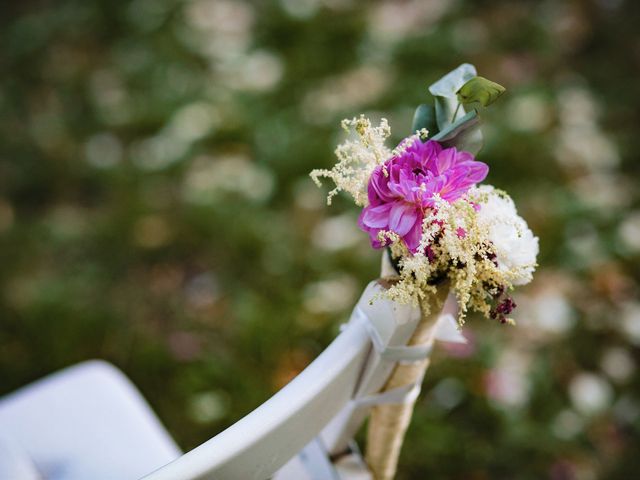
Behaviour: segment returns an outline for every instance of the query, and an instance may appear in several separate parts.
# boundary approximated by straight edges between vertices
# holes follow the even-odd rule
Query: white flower
[[[533,235],[526,222],[518,215],[514,202],[507,194],[489,185],[484,185],[474,189],[469,195],[475,202],[476,198],[481,207],[478,213],[478,221],[481,226],[487,228],[489,239],[494,245],[498,267],[504,272],[509,272],[513,285],[523,285],[530,282],[536,266],[536,259],[539,251],[538,238]]]

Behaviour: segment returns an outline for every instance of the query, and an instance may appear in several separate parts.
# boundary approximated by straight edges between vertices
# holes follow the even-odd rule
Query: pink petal
[[[422,233],[422,215],[419,215],[417,220],[407,234],[403,238],[404,241],[407,247],[412,253],[416,254],[421,239]]]
[[[458,151],[457,154],[457,162],[458,164],[462,163],[471,162],[475,161],[475,157],[470,152],[464,151]]]
[[[448,180],[445,175],[441,175],[432,179],[432,180],[428,185],[427,190],[423,196],[423,206],[433,207],[435,203],[433,199],[433,194],[438,193],[444,198],[443,192],[446,188]]]
[[[448,148],[440,152],[435,162],[436,172],[437,175],[444,173],[455,165],[456,159],[457,150],[454,148]]]
[[[408,204],[399,202],[395,202],[391,209],[389,219],[389,229],[396,233],[402,237],[407,234],[417,221],[418,217],[415,206]]]
[[[373,248],[377,249],[384,248],[386,245],[380,241],[379,237],[378,236],[379,232],[384,229],[373,229],[369,231],[370,241]]]
[[[442,146],[437,142],[432,140],[428,140],[424,145],[423,155],[428,158],[438,156],[441,151],[442,151]]]
[[[382,202],[392,201],[393,197],[388,185],[388,178],[383,174],[382,167],[378,166],[374,171],[371,176],[368,186],[368,196],[370,204],[378,204]]]
[[[488,165],[482,162],[474,161],[468,168],[467,179],[472,183],[478,183],[484,180],[488,173],[489,169]]]
[[[442,197],[449,201],[453,201],[461,196],[473,185],[483,180],[486,176],[488,172],[488,166],[481,162],[469,162],[461,165],[459,164],[447,173],[447,179],[446,183],[440,191]]]
[[[358,224],[359,228],[369,234],[370,240],[372,247],[376,249],[383,248],[384,246],[380,241],[378,237],[379,232],[384,229],[378,228],[371,228],[364,224],[363,220],[367,209],[365,208],[361,213],[358,219]]]
[[[364,226],[370,228],[386,228],[389,224],[389,214],[392,204],[383,204],[376,206],[368,206],[364,208],[361,214],[361,221]]]
[[[432,172],[437,175],[437,168],[436,164],[438,157],[442,150],[442,148],[439,143],[430,140],[425,143],[422,150],[421,155],[422,159],[422,163],[426,168]]]

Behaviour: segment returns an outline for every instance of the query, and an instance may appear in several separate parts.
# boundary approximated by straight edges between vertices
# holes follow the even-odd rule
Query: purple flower
[[[402,238],[410,251],[416,254],[422,233],[422,223],[426,212],[434,206],[433,196],[437,193],[446,201],[452,202],[459,198],[473,185],[483,180],[488,172],[488,166],[481,162],[476,161],[471,153],[450,148],[443,149],[439,143],[431,140],[424,143],[417,139],[398,156],[392,157],[373,171],[368,184],[368,195],[369,205],[363,209],[358,222],[361,229],[369,233],[373,248],[381,248],[385,245],[378,237],[379,231],[392,231]]]

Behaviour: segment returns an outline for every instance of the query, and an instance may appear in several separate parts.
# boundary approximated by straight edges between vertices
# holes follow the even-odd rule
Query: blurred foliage
[[[101,357],[120,367],[138,386],[183,448],[190,449],[249,412],[296,374],[329,343],[367,282],[376,277],[379,257],[355,226],[357,211],[344,199],[329,208],[306,174],[313,168],[331,166],[341,118],[362,113],[390,119],[396,141],[409,133],[414,106],[426,100],[426,86],[465,60],[508,91],[484,117],[485,148],[479,157],[493,168],[487,181],[509,191],[541,241],[541,267],[534,283],[519,293],[515,329],[472,318],[465,329],[473,342],[463,350],[442,349],[428,375],[402,457],[400,479],[635,479],[633,464],[640,447],[640,381],[637,374],[640,342],[640,201],[639,194],[640,109],[640,3],[629,0],[513,1],[474,2],[459,0],[360,2],[349,0],[292,0],[244,2],[221,0],[29,0],[5,3],[0,28],[0,394],[61,368],[89,358]]]

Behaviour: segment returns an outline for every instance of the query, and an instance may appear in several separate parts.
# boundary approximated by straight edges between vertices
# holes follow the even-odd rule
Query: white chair
[[[419,319],[418,309],[400,306],[385,300],[370,301],[382,288],[373,282],[366,289],[349,322],[330,346],[297,377],[265,403],[232,426],[193,450],[183,455],[132,384],[116,369],[102,362],[88,362],[53,375],[0,400],[0,432],[15,444],[4,451],[21,450],[33,463],[42,480],[119,479],[169,480],[224,479],[331,480],[362,480],[371,478],[352,440],[372,405],[383,402],[401,402],[418,392],[419,386],[409,386],[381,395],[377,394],[398,360],[412,361],[430,354],[430,348],[405,346]],[[444,315],[438,325],[438,339],[449,341],[464,341],[449,315]],[[0,473],[6,460],[0,440]]]
[[[100,480],[135,479],[178,457],[180,451],[137,390],[121,372],[105,362],[89,361],[51,375],[0,400],[0,432],[10,448],[0,451],[0,472],[9,470],[16,461],[16,454],[21,455],[23,464],[30,458],[33,470],[39,474],[31,478],[48,480],[85,479]],[[5,476],[1,480],[14,480],[13,476]]]

